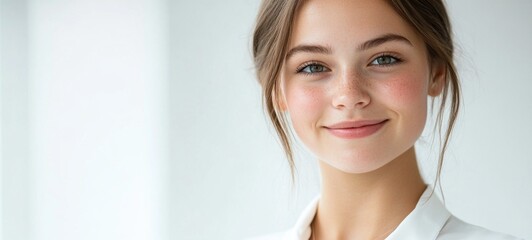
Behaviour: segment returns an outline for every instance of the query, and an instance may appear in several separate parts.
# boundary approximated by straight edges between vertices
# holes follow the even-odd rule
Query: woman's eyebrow
[[[319,45],[299,45],[289,50],[286,55],[286,60],[287,60],[292,56],[297,53],[304,52],[311,53],[330,54],[332,53],[332,51],[330,47],[327,47]]]
[[[366,50],[383,44],[392,41],[398,41],[403,42],[409,45],[414,46],[407,38],[400,35],[396,34],[389,33],[367,41],[358,46],[356,50],[361,51]],[[304,45],[299,45],[289,50],[286,55],[286,61],[292,56],[298,53],[304,52],[309,53],[331,54],[333,50],[329,47],[318,45],[310,45],[302,44]]]
[[[397,34],[388,33],[376,38],[367,41],[358,46],[357,50],[360,51],[366,50],[383,44],[392,41],[397,41],[406,43],[409,45],[413,46],[413,45],[407,38]]]

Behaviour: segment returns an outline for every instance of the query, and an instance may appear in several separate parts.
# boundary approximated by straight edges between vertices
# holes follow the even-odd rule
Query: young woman
[[[460,106],[460,88],[453,60],[453,46],[449,20],[442,0],[305,0],[265,0],[261,6],[253,41],[253,52],[258,78],[261,85],[267,110],[281,140],[292,169],[294,169],[290,129],[294,130],[300,140],[317,156],[322,178],[322,195],[311,203],[291,230],[263,238],[271,239],[514,239],[464,222],[451,215],[422,179],[417,166],[414,145],[425,127],[428,105],[436,98],[440,98],[436,130],[441,129],[446,105],[450,108],[439,158],[438,179],[445,151]]]

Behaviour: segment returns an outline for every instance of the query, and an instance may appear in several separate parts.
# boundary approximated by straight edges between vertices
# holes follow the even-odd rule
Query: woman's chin
[[[352,174],[360,174],[369,173],[377,170],[381,168],[391,161],[385,161],[381,159],[379,160],[371,158],[357,158],[355,159],[351,158],[335,159],[334,161],[328,160],[321,160],[322,162],[335,169],[345,173]]]

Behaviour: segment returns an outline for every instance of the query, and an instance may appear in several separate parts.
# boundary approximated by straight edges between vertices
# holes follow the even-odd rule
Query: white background
[[[1,240],[30,239],[239,239],[290,228],[301,210],[320,189],[314,158],[299,150],[298,177],[292,187],[287,166],[274,133],[261,109],[260,89],[255,80],[250,50],[250,40],[259,1],[243,0],[220,1],[108,0],[56,0],[40,1],[0,0],[0,112]],[[532,139],[532,93],[532,44],[532,2],[525,0],[497,1],[452,1],[447,3],[456,34],[458,66],[461,75],[465,102],[445,164],[442,177],[447,206],[458,217],[481,226],[532,240]],[[420,164],[428,180],[433,179],[435,154],[430,152],[430,136],[426,132],[418,145]]]

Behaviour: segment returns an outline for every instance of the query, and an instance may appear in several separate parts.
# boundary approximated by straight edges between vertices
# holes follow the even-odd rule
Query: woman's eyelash
[[[382,53],[371,61],[369,65],[372,66],[383,67],[387,67],[403,62],[401,58],[393,54],[389,53]],[[322,64],[318,62],[308,62],[303,64],[296,69],[296,73],[301,73],[309,75],[330,71],[330,69],[326,67]]]
[[[315,74],[329,71],[329,69],[322,64],[321,64],[317,62],[309,62],[302,65],[296,69],[296,73],[311,74]]]
[[[402,62],[403,60],[397,56],[394,55],[389,53],[383,53],[372,60],[369,65],[376,66],[384,66],[382,67],[394,65]]]

